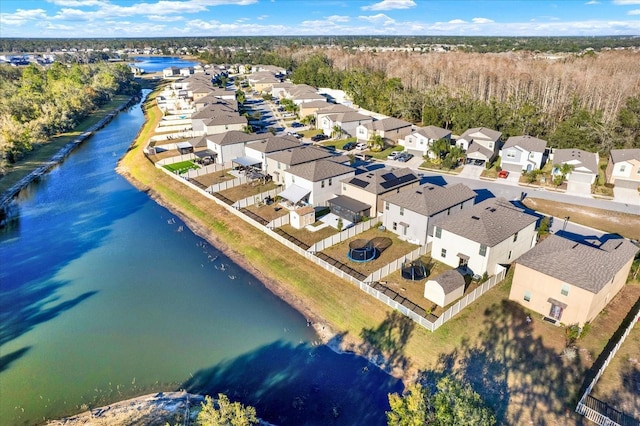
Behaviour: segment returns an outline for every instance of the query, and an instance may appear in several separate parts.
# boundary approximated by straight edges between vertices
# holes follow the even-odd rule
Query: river
[[[18,216],[0,234],[0,425],[35,424],[148,392],[186,389],[195,393],[226,393],[230,398],[256,407],[259,416],[277,425],[386,424],[387,393],[402,391],[402,383],[367,363],[363,358],[334,352],[316,343],[317,337],[305,318],[266,289],[262,283],[190,230],[172,213],[129,184],[113,170],[142,125],[144,118],[139,104],[123,112],[42,179],[21,192],[18,198]]]

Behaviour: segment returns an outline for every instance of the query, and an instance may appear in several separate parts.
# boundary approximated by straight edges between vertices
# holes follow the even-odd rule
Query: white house
[[[433,223],[442,218],[457,214],[473,206],[476,193],[464,184],[460,183],[452,186],[442,187],[429,184],[418,187],[414,190],[392,193],[384,197],[383,224],[387,229],[397,234],[399,238],[420,245],[425,245],[431,239],[433,228]]]
[[[502,133],[494,130],[482,127],[468,129],[457,139],[456,144],[467,152],[467,159],[477,160],[483,163],[492,161],[498,155],[500,140]]]
[[[503,198],[486,200],[458,214],[438,221],[434,229],[431,257],[455,268],[461,267],[466,268],[475,275],[482,275],[486,273],[491,276],[496,273],[496,267],[501,264],[509,264],[536,245],[536,217],[516,207]]]
[[[284,172],[288,169],[293,166],[318,160],[333,156],[329,150],[310,145],[299,145],[299,146],[271,153],[266,156],[266,167],[265,171],[272,176],[273,180],[276,184],[285,184],[285,176]]]
[[[274,136],[245,146],[245,155],[248,160],[253,160],[258,161],[262,169],[266,171],[267,167],[266,161],[267,155],[283,150],[301,146],[299,140],[292,136]]]
[[[512,172],[530,171],[532,170],[541,169],[544,165],[546,151],[547,141],[527,135],[521,136],[513,136],[507,139],[501,151],[501,167],[505,170]]]
[[[297,194],[307,192],[306,202],[314,206],[326,206],[329,199],[333,198],[340,193],[340,181],[355,176],[355,169],[349,166],[335,162],[329,159],[328,158],[292,166],[284,172],[284,183],[287,189],[279,195],[287,198],[286,191],[294,185],[304,190],[302,191],[293,191]],[[294,204],[298,201],[291,200]]]
[[[422,127],[399,140],[399,144],[405,147],[405,150],[422,156],[429,155],[430,159],[434,157],[430,150],[433,143],[438,140],[444,139],[450,142],[451,140],[451,131],[435,126],[429,125],[431,126]]]
[[[245,156],[245,148],[248,143],[259,141],[265,139],[264,135],[250,134],[235,130],[227,132],[203,136],[206,142],[206,147],[215,154],[215,163],[230,165],[231,161],[239,157]]]
[[[556,176],[561,174],[560,168],[555,166],[561,166],[564,164],[568,164],[572,166],[571,172],[565,175],[567,182],[567,192],[583,193],[587,194],[591,193],[591,187],[598,175],[598,169],[599,157],[598,153],[593,153],[578,149],[556,149],[553,153],[553,161],[554,167],[551,173]]]
[[[317,126],[322,129],[323,133],[326,135],[330,135],[334,132],[334,128],[339,127],[344,135],[352,136],[356,134],[356,128],[360,125],[370,123],[373,121],[372,117],[361,114],[357,112],[345,112],[339,113],[322,115],[319,124],[317,121]]]
[[[411,123],[392,117],[389,117],[358,125],[356,129],[356,136],[359,141],[368,141],[372,136],[377,135],[381,137],[387,142],[394,144],[397,144],[399,140],[410,134],[412,126]]]

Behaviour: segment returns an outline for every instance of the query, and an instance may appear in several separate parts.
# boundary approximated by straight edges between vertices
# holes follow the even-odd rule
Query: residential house
[[[254,90],[261,93],[271,92],[274,84],[280,83],[279,79],[271,75],[264,77],[258,80],[253,83]]]
[[[272,153],[266,156],[266,173],[272,176],[274,182],[280,185],[285,184],[285,170],[293,166],[301,164],[315,161],[333,156],[329,150],[310,145],[299,145],[299,146]]]
[[[404,137],[405,138],[399,140],[399,144],[405,147],[405,150],[418,155],[423,156],[427,155],[431,158],[434,158],[433,154],[430,150],[433,143],[438,140],[444,139],[451,143],[451,131],[436,126],[430,125],[431,126],[422,127]]]
[[[163,78],[167,78],[176,77],[180,75],[180,69],[179,67],[171,66],[173,67],[168,67],[163,69]]]
[[[322,100],[318,100],[307,102],[301,103],[299,106],[299,111],[298,115],[303,118],[309,116],[315,116],[317,111],[330,105],[327,103],[326,98]]]
[[[457,139],[456,144],[466,151],[467,159],[473,160],[483,164],[487,162],[491,162],[497,157],[500,146],[500,140],[502,133],[494,130],[482,127],[468,129]]]
[[[260,141],[246,145],[245,150],[245,156],[250,159],[257,160],[261,166],[262,170],[266,171],[267,167],[266,159],[268,155],[276,152],[301,146],[301,145],[297,138],[288,135],[286,136],[277,136],[269,137],[265,140]]]
[[[292,93],[290,98],[293,102],[295,104],[299,106],[306,104],[304,103],[318,102],[322,102],[322,101],[326,102],[326,98],[314,91],[308,90],[299,90]]]
[[[507,139],[501,151],[501,165],[502,169],[512,172],[520,172],[524,171],[528,172],[532,170],[538,170],[542,168],[546,159],[546,151],[547,141],[526,135],[520,136],[513,136]]]
[[[550,235],[531,250],[517,259],[509,297],[523,306],[552,320],[567,324],[577,324],[581,326],[593,320],[624,286],[638,247],[626,239],[611,235],[604,236],[594,243],[573,241],[558,235]]]
[[[334,133],[334,129],[339,128],[343,135],[352,136],[356,134],[356,128],[360,125],[370,123],[373,121],[372,117],[356,112],[341,112],[343,113],[327,114],[322,116],[319,126],[323,131],[324,134],[330,136]]]
[[[433,223],[442,218],[457,214],[473,206],[476,193],[464,184],[460,183],[452,186],[442,187],[429,184],[418,187],[413,190],[402,191],[384,196],[383,224],[387,229],[396,234],[402,239],[420,245],[426,245],[433,233]]]
[[[296,201],[299,195],[295,195],[290,201],[295,204],[301,199],[314,206],[326,206],[329,199],[333,198],[340,193],[340,181],[351,178],[355,176],[355,168],[326,159],[319,160],[305,163],[292,166],[284,172],[284,183],[286,187],[285,192],[278,194],[286,199],[289,191],[296,194],[307,194]],[[303,190],[296,190],[300,188]]]
[[[179,69],[179,75],[187,77],[193,74],[194,74],[194,67],[184,67]]]
[[[275,83],[272,85],[271,92],[272,97],[279,99],[286,97],[285,94],[286,94],[288,89],[295,86],[293,83],[289,82],[281,82],[279,83]]]
[[[197,112],[192,115],[192,126],[195,134],[205,134],[209,135],[219,133],[223,133],[232,130],[242,131],[247,124],[247,119],[244,117],[237,114],[227,113],[219,110],[213,111],[205,109],[201,111]]]
[[[382,137],[385,142],[393,145],[398,144],[399,140],[410,134],[412,129],[412,124],[403,120],[391,117],[381,119],[359,125],[356,127],[356,136],[358,141],[367,141],[375,135]]]
[[[438,220],[433,231],[432,248],[431,257],[454,268],[467,268],[472,274],[481,276],[486,273],[491,276],[495,274],[498,265],[509,264],[529,250],[535,245],[537,236],[535,228],[537,218],[512,204],[503,198],[496,198],[486,200],[455,215]]]
[[[219,164],[224,164],[228,166],[236,158],[245,156],[245,147],[250,143],[265,140],[264,135],[254,134],[248,134],[244,132],[235,130],[225,132],[211,135],[202,136],[206,142],[206,147],[215,154],[215,162]]]
[[[554,167],[551,173],[555,176],[559,176],[562,172],[560,167],[564,164],[569,164],[573,169],[565,175],[567,182],[567,191],[587,194],[591,193],[591,186],[595,181],[598,175],[598,169],[599,157],[598,153],[593,153],[578,149],[557,149],[553,151],[553,163]]]
[[[410,168],[383,168],[375,170],[361,173],[350,179],[343,180],[341,187],[341,195],[366,204],[371,207],[370,214],[371,217],[377,217],[383,210],[383,195],[411,190],[419,185],[420,179]]]
[[[634,181],[636,189],[640,184],[640,148],[636,148],[634,149],[619,149],[611,150],[608,164],[605,173],[607,183],[616,185],[616,180]]]

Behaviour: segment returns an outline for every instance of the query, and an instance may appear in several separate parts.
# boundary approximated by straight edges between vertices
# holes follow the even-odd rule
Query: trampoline
[[[377,251],[373,244],[369,241],[364,239],[358,239],[349,243],[349,247],[348,258],[355,262],[366,262],[371,261],[375,259],[377,255]]]
[[[370,242],[371,245],[380,253],[381,253],[393,244],[393,242],[391,238],[385,237],[374,237]]]
[[[403,278],[407,280],[418,281],[424,279],[428,276],[428,272],[426,267],[423,262],[419,259],[409,262],[404,262],[402,266],[401,273]]]

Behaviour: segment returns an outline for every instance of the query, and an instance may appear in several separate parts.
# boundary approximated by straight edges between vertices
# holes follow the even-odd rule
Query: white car
[[[356,145],[356,149],[360,150],[364,150],[368,148],[368,147],[366,143],[359,143]]]
[[[395,160],[397,157],[399,153],[399,151],[393,151],[387,156],[387,160]]]

